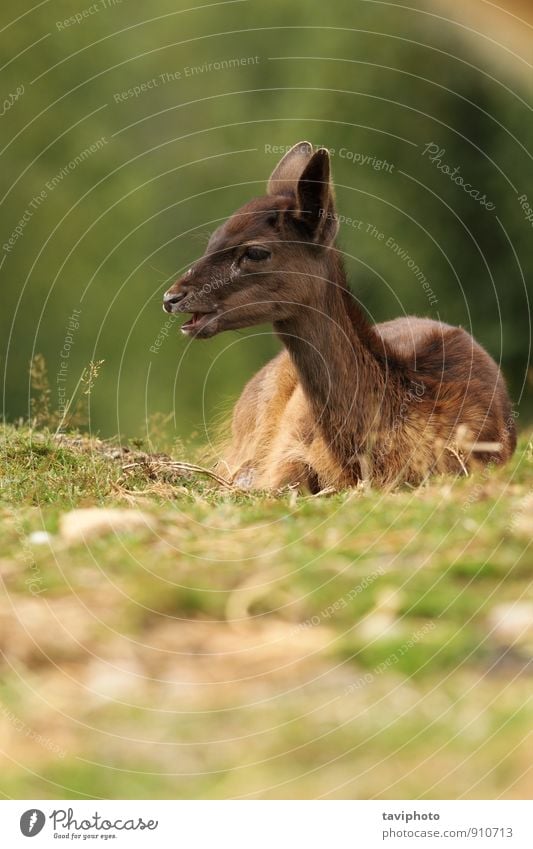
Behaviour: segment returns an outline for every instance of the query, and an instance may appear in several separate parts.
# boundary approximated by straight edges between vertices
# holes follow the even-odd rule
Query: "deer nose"
[[[173,307],[181,301],[185,297],[186,293],[185,291],[173,292],[170,290],[165,293],[163,297],[163,309],[171,314],[173,311]]]

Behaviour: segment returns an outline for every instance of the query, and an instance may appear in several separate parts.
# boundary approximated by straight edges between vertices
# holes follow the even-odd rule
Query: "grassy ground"
[[[0,773],[0,792],[12,798],[158,797],[361,798],[531,797],[533,791],[532,703],[533,605],[530,544],[533,527],[533,452],[524,435],[512,464],[465,479],[437,479],[425,488],[395,492],[355,491],[327,497],[244,495],[220,486],[209,477],[156,469],[140,455],[79,439],[57,441],[48,433],[8,427],[3,430],[0,502],[0,573],[4,590],[0,612],[0,743],[10,765]],[[109,527],[92,525],[81,537],[80,513],[64,519],[74,509],[96,507],[121,509]]]

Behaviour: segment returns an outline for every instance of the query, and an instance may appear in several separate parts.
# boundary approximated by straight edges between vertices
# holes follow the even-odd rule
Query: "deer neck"
[[[344,271],[340,263],[332,262],[325,275],[326,281],[321,293],[317,293],[316,300],[298,310],[294,317],[275,324],[275,329],[286,347],[297,369],[302,387],[310,404],[317,424],[331,451],[346,471],[360,478],[360,457],[367,453],[392,400],[388,385],[394,380],[387,368],[384,347],[376,332],[368,322],[348,290]]]

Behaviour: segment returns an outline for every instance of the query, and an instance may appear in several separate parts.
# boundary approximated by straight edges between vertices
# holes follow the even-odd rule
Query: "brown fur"
[[[327,487],[343,488],[367,479],[381,486],[403,481],[417,484],[433,473],[463,473],[475,463],[504,462],[512,455],[516,443],[514,421],[505,384],[497,365],[465,330],[427,319],[407,317],[371,326],[348,289],[341,257],[334,247],[337,226],[327,151],[314,151],[305,141],[294,147],[277,166],[269,182],[269,196],[249,202],[213,235],[205,255],[164,296],[167,311],[195,313],[194,324],[183,329],[190,335],[205,339],[220,331],[270,321],[286,348],[252,378],[242,393],[233,413],[232,438],[220,463],[239,486],[273,489],[297,483],[314,491]],[[268,258],[253,257],[258,248],[268,251]]]

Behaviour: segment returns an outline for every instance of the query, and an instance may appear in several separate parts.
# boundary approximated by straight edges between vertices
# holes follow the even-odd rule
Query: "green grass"
[[[58,443],[50,433],[4,427],[0,491],[0,572],[4,590],[0,616],[0,646],[3,658],[0,691],[0,730],[10,769],[1,770],[0,792],[14,798],[193,798],[197,797],[478,798],[531,797],[531,664],[533,632],[519,623],[494,628],[502,605],[533,601],[530,555],[533,454],[526,435],[507,467],[461,479],[437,479],[419,490],[348,492],[316,498],[290,493],[245,495],[221,488],[205,476],[154,477],[143,464],[124,470],[128,458],[112,459],[87,438]],[[134,530],[110,532],[80,543],[61,535],[61,516],[75,508],[94,506],[144,511],[148,522]],[[50,542],[38,544],[32,533],[47,530]]]

